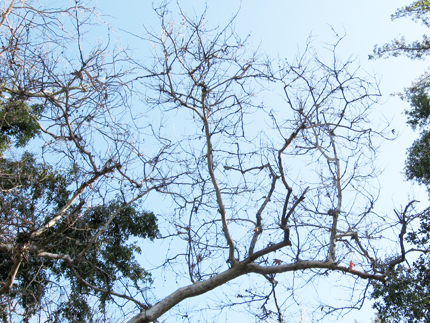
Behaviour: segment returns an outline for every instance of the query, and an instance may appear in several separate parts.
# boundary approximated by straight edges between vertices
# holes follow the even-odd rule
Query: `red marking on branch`
[[[356,265],[352,262],[352,261],[351,259],[349,266],[349,271],[352,271],[354,266]]]

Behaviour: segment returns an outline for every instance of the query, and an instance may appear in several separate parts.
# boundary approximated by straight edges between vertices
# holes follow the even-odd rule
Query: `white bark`
[[[381,281],[385,281],[385,276],[381,275],[374,275],[349,269],[348,267],[340,266],[331,261],[299,261],[288,264],[272,266],[261,266],[254,263],[250,263],[248,258],[235,266],[205,281],[198,282],[178,289],[174,292],[152,307],[143,311],[131,319],[128,323],[146,323],[153,322],[176,305],[188,298],[194,297],[205,293],[230,281],[243,275],[254,273],[264,275],[284,273],[292,271],[311,269],[331,269],[337,271],[347,272],[365,279],[373,279]]]

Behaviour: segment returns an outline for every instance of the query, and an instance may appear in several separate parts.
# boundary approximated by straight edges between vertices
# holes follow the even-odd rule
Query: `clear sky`
[[[370,74],[377,75],[381,82],[380,87],[383,96],[378,110],[383,116],[392,121],[393,128],[400,135],[398,140],[384,145],[381,156],[381,167],[387,167],[388,176],[382,177],[384,183],[392,180],[403,170],[405,151],[415,136],[406,126],[403,111],[409,106],[397,97],[389,95],[400,92],[425,70],[427,63],[423,61],[414,61],[401,57],[369,61],[368,57],[376,44],[380,45],[404,34],[407,39],[416,39],[426,32],[426,28],[405,18],[392,21],[390,16],[396,9],[410,3],[399,0],[357,1],[344,1],[332,0],[316,1],[278,0],[265,1],[251,0],[211,0],[205,1],[178,0],[185,12],[200,14],[206,5],[208,9],[207,21],[213,26],[222,25],[236,13],[239,12],[236,22],[236,29],[239,34],[245,36],[250,34],[250,42],[255,48],[259,47],[261,52],[273,57],[294,58],[298,51],[304,48],[307,38],[311,36],[316,48],[334,40],[333,31],[345,36],[339,51],[340,57],[346,59],[351,56],[357,59],[362,68]],[[152,8],[157,2],[131,0],[118,5],[117,1],[106,0],[98,2],[102,12],[111,16],[108,20],[115,27],[141,35],[145,34],[143,25],[152,28],[158,28],[158,22]],[[120,33],[121,40],[132,48],[139,48],[132,38]],[[403,176],[398,176],[399,183],[390,187],[410,186],[403,182]],[[396,191],[404,195],[403,189]],[[170,7],[175,7],[174,1]]]
[[[385,143],[382,147],[378,162],[380,167],[386,170],[380,178],[381,191],[380,208],[386,212],[405,204],[409,196],[416,194],[422,201],[427,198],[423,190],[405,182],[402,174],[406,149],[417,135],[406,127],[403,111],[409,106],[397,97],[389,95],[401,91],[423,72],[428,64],[422,61],[411,61],[406,58],[392,58],[369,61],[368,57],[376,43],[380,45],[404,34],[407,39],[416,39],[426,32],[424,27],[407,19],[391,21],[390,16],[396,9],[410,3],[399,0],[363,0],[359,1],[321,0],[300,1],[296,0],[209,0],[205,1],[179,0],[181,7],[189,14],[195,13],[199,16],[206,4],[208,8],[207,20],[213,25],[222,25],[237,12],[236,31],[245,37],[249,33],[251,46],[259,47],[261,53],[265,53],[272,57],[293,58],[299,50],[303,50],[308,37],[313,36],[313,44],[317,48],[333,40],[333,30],[340,35],[345,35],[339,54],[341,58],[356,57],[359,64],[370,74],[376,74],[380,80],[382,95],[381,104],[376,107],[375,120],[384,117],[392,121],[392,128],[400,135],[396,141]],[[98,6],[103,13],[110,15],[107,19],[116,29],[124,44],[136,49],[135,54],[146,55],[139,48],[138,40],[119,30],[122,29],[142,36],[145,32],[143,26],[157,28],[158,22],[152,9],[153,3],[149,1],[137,0],[120,1],[106,0],[99,0]],[[338,322],[358,322],[369,323],[374,316],[369,301],[362,311],[352,313],[338,320]],[[232,313],[227,322],[233,321]],[[175,3],[171,2],[172,7],[175,8]]]

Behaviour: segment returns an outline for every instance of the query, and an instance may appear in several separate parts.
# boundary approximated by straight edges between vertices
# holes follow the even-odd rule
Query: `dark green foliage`
[[[420,137],[414,141],[412,145],[408,150],[408,154],[405,167],[407,179],[410,180],[414,180],[421,184],[428,186],[430,185],[430,133],[428,129],[430,113],[430,98],[428,94],[428,85],[426,80],[421,80],[423,81],[408,90],[405,95],[406,100],[410,102],[410,110],[406,111],[408,119],[407,123],[415,130],[417,129],[421,129]]]
[[[28,153],[24,153],[20,160],[16,161],[3,158],[0,158],[0,186],[2,190],[6,190],[9,193],[0,195],[0,202],[4,216],[18,212],[23,224],[27,222],[39,223],[49,212],[55,212],[64,206],[69,197],[69,192],[66,187],[70,184],[70,179],[65,175],[55,171],[49,166],[37,163],[33,155]]]
[[[416,180],[418,183],[423,184],[429,187],[430,183],[430,171],[429,173],[430,165],[430,132],[426,131],[423,131],[419,139],[415,140],[411,147],[408,150],[408,155],[406,163],[406,175],[409,180]]]
[[[30,139],[34,138],[39,133],[40,129],[39,125],[37,121],[39,119],[40,115],[43,110],[43,106],[37,104],[30,106],[21,101],[10,100],[6,100],[0,103],[0,154],[4,152],[13,142],[16,147],[24,147]]]
[[[102,205],[91,208],[84,212],[72,228],[68,229],[56,240],[62,242],[54,253],[67,254],[74,258],[82,252],[98,230],[105,225],[110,216],[118,212],[106,231],[98,239],[94,246],[86,254],[85,259],[78,263],[80,276],[92,284],[104,289],[111,289],[115,281],[120,278],[129,278],[134,281],[144,280],[150,276],[138,265],[134,258],[134,252],[141,252],[136,243],[129,243],[130,238],[147,238],[154,239],[158,233],[155,214],[137,211],[137,205],[122,206],[120,202],[114,200],[106,205]],[[60,277],[64,271],[67,271],[67,262],[53,268],[53,272]]]
[[[405,97],[410,104],[410,110],[406,111],[406,114],[408,118],[407,122],[414,130],[419,129],[421,130],[420,137],[413,142],[412,146],[408,149],[408,153],[405,170],[406,170],[406,175],[409,180],[414,180],[429,187],[430,187],[430,137],[429,127],[430,107],[430,98],[428,94],[428,90],[430,87],[427,78],[423,78],[420,83],[407,90]]]
[[[158,232],[155,214],[138,211],[138,204],[124,206],[117,199],[102,205],[93,207],[83,212],[73,226],[67,230],[55,240],[55,244],[50,251],[59,254],[68,254],[75,262],[75,268],[81,278],[92,285],[104,290],[113,290],[117,281],[129,280],[136,284],[143,285],[151,282],[150,275],[135,261],[135,252],[140,253],[137,242],[129,242],[133,238],[147,238],[154,239]],[[105,313],[107,303],[113,299],[104,292],[94,291],[75,277],[75,273],[70,270],[68,262],[57,262],[51,267],[52,273],[57,276],[57,280],[66,279],[70,281],[71,295],[67,301],[63,302],[58,310],[61,315],[70,322],[91,322],[92,311],[88,303],[88,295],[95,295],[98,299],[100,312]],[[84,258],[79,259],[79,254],[84,251],[98,230],[106,224],[109,218],[116,213],[116,215],[104,233],[100,235],[90,249],[84,254]]]
[[[375,282],[372,297],[379,300],[373,306],[378,311],[378,315],[382,323],[406,322],[411,323],[426,322],[430,322],[430,257],[426,254],[422,254],[409,268],[401,265],[394,269],[390,274],[385,284]],[[409,232],[405,240],[414,245],[422,250],[429,250],[430,244],[430,212],[428,211],[423,213],[420,219],[420,227],[415,231]]]
[[[430,322],[430,273],[428,269],[430,265],[428,257],[422,256],[409,269],[399,265],[389,276],[386,284],[378,283],[375,282],[372,297],[379,300],[373,306],[378,312],[378,317],[382,323],[389,323],[406,322],[411,323],[426,322]]]
[[[78,293],[74,288],[72,292],[69,296],[68,302],[61,303],[57,310],[53,314],[47,321],[51,323],[70,322],[86,322],[91,323],[93,322],[92,315],[92,310],[87,301],[84,293]]]
[[[408,94],[408,100],[410,103],[412,109],[406,112],[408,119],[407,123],[415,130],[417,127],[422,128],[428,125],[429,118],[430,114],[430,99],[427,93],[425,88],[420,87],[416,88],[410,90]]]
[[[12,299],[18,300],[19,304],[22,308],[24,313],[23,318],[23,322],[27,322],[32,316],[37,314],[41,307],[40,302],[45,293],[49,283],[47,273],[44,269],[44,263],[39,259],[32,257],[20,271],[16,282],[11,289],[8,296]],[[0,253],[0,278],[3,282],[8,273],[12,264],[12,260],[9,258],[7,253]],[[0,317],[6,317],[7,313],[7,303],[0,299]]]
[[[428,250],[430,249],[430,212],[428,209],[420,218],[420,227],[416,230],[409,232],[407,236],[407,241],[415,245],[419,248],[423,249]]]
[[[99,312],[104,313],[107,302],[112,300],[108,293],[93,290],[76,278],[76,272],[84,280],[102,290],[113,290],[116,282],[126,280],[144,285],[151,281],[150,276],[135,260],[135,252],[140,253],[139,245],[131,239],[154,239],[158,232],[155,214],[140,211],[139,204],[125,204],[118,198],[114,198],[101,205],[79,209],[72,216],[71,211],[67,222],[56,225],[32,242],[33,246],[38,246],[45,251],[57,254],[66,254],[75,260],[72,271],[69,262],[49,260],[35,256],[35,251],[28,254],[25,263],[21,268],[9,293],[9,297],[18,301],[24,313],[23,318],[24,323],[39,311],[44,297],[52,297],[51,284],[66,284],[70,290],[68,297],[60,302],[52,318],[52,322],[91,322],[93,313],[89,296],[96,296],[99,304]],[[28,235],[47,221],[66,204],[71,194],[68,189],[71,183],[69,176],[46,165],[38,163],[33,155],[25,152],[21,159],[17,161],[0,158],[0,188],[4,191],[0,196],[1,215],[0,224],[4,239],[14,234],[26,244]],[[13,260],[8,252],[0,252],[0,281],[5,282],[13,264]],[[114,216],[107,228],[93,243],[90,249],[86,248],[95,235],[108,221],[113,214]],[[6,316],[6,301],[0,300],[0,317]],[[55,231],[55,238],[51,239]]]

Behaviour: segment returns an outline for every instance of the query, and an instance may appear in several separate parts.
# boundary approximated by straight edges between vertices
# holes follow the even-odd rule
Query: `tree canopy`
[[[403,264],[397,266],[391,273],[386,283],[382,284],[375,284],[372,296],[377,300],[374,306],[378,311],[378,315],[381,322],[406,322],[411,323],[426,322],[430,321],[430,302],[429,298],[430,286],[429,274],[430,260],[428,254],[430,233],[429,208],[416,213],[419,220],[419,225],[408,233],[405,238],[408,244],[412,246],[413,256],[407,265]],[[403,98],[410,103],[410,109],[406,111],[407,123],[415,130],[420,130],[419,138],[414,141],[408,150],[405,169],[407,179],[425,185],[430,191],[430,139],[429,124],[430,110],[430,86],[428,74],[426,70],[416,82],[406,89]],[[374,57],[380,57],[404,55],[413,59],[423,59],[430,53],[429,40],[425,34],[422,41],[415,41],[407,43],[404,38],[393,40],[390,44],[386,44],[379,48],[375,47]],[[393,19],[409,17],[415,21],[422,22],[426,27],[430,27],[430,5],[428,1],[415,1],[410,5],[400,9],[393,15]]]
[[[190,16],[180,8],[163,3],[155,9],[160,26],[146,26],[145,35],[135,35],[136,43],[152,52],[140,60],[118,42],[92,40],[91,35],[97,27],[109,34],[95,9],[78,0],[73,5],[53,8],[32,0],[12,0],[6,3],[0,22],[0,86],[1,100],[0,167],[1,208],[0,267],[0,314],[5,322],[40,320],[47,322],[103,321],[155,322],[163,315],[177,315],[181,320],[206,319],[207,312],[234,307],[250,312],[260,321],[288,321],[290,305],[295,303],[300,288],[332,278],[350,292],[344,302],[313,302],[315,318],[360,307],[371,283],[386,281],[406,259],[405,238],[407,226],[418,216],[411,205],[397,212],[394,222],[387,225],[386,217],[376,212],[375,160],[380,142],[391,134],[372,124],[372,108],[380,96],[376,80],[361,71],[353,60],[342,61],[336,54],[342,40],[338,38],[321,54],[310,45],[294,61],[268,58],[255,50],[234,29],[234,18],[224,27],[211,27],[205,14]],[[217,288],[224,294],[221,300],[197,309],[174,307]],[[378,251],[386,230],[399,231],[391,255]],[[173,20],[172,9],[180,17]],[[160,287],[164,279],[168,286]]]

